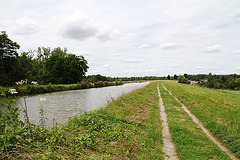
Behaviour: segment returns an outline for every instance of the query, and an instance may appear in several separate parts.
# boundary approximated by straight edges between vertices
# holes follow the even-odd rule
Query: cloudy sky
[[[88,62],[90,68],[87,74],[101,74],[107,76],[162,76],[187,73],[192,74],[204,73],[223,74],[240,73],[240,0],[0,0],[0,30],[7,31],[9,38],[18,43],[21,47],[19,52],[33,50],[37,49],[37,47],[66,47],[71,54],[83,55]]]

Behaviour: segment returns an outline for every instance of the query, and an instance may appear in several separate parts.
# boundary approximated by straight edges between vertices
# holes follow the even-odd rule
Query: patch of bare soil
[[[187,114],[188,112],[188,114],[193,120],[203,131],[211,140],[221,148],[224,152],[228,154],[231,159],[235,160],[239,160],[239,158],[235,157],[235,155],[227,148],[216,138],[212,135],[212,134],[202,123],[194,114],[192,114],[190,110],[185,106],[174,96],[173,96],[171,92],[167,90],[163,84],[162,85],[167,92],[177,100],[175,101],[178,101],[182,106],[182,107]]]
[[[159,87],[157,87],[159,96],[159,100],[160,114],[161,120],[163,121],[162,124],[163,130],[162,128],[163,142],[163,151],[165,154],[165,160],[178,160],[178,157],[175,149],[175,145],[172,140],[172,136],[169,129],[167,119],[167,115],[165,111],[165,108],[163,104],[163,100],[162,100],[160,92]]]

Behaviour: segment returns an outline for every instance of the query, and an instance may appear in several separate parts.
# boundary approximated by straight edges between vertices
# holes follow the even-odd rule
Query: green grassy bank
[[[240,159],[240,91],[220,90],[188,85],[175,83],[168,81],[162,81],[165,87],[185,105],[212,133],[216,137],[227,147]],[[185,123],[189,118],[180,110],[174,110],[174,106],[178,107],[179,105],[173,101],[173,99],[167,95],[162,95],[169,97],[163,99],[168,107],[167,114],[179,114],[175,116],[181,117],[185,117],[186,121],[176,123],[179,124],[174,127],[174,122],[173,125],[173,134],[177,128],[177,135],[184,131],[189,132],[188,130],[181,128],[181,124]],[[211,152],[208,148],[206,152]],[[176,143],[179,139],[175,139]],[[191,123],[186,123],[189,125]]]
[[[89,82],[85,82],[74,84],[63,84],[55,85],[51,84],[47,85],[28,85],[30,84],[20,86],[10,87],[4,87],[0,86],[0,97],[9,97],[13,96],[7,91],[12,88],[16,88],[16,89],[18,93],[17,95],[20,96],[34,94],[38,94],[55,92],[59,91],[72,90],[84,89],[93,88],[104,87],[117,85],[121,85],[124,83],[115,81],[116,82],[104,82],[100,81],[100,82],[91,83]]]
[[[159,87],[161,92],[161,97],[163,98],[163,102],[165,107],[165,110],[168,116],[168,123],[170,131],[172,134],[173,141],[175,144],[176,149],[179,159],[186,160],[190,160],[197,159],[195,160],[217,159],[222,159],[226,160],[230,159],[228,155],[222,151],[219,147],[210,140],[201,129],[188,115],[183,109],[179,103],[166,91],[160,83]]]
[[[143,88],[122,96],[118,99],[108,104],[106,107],[99,110],[85,113],[70,120],[65,124],[61,126],[54,125],[52,129],[47,129],[40,126],[36,127],[32,127],[25,124],[25,130],[20,130],[17,126],[21,126],[16,119],[13,123],[2,113],[0,117],[4,120],[1,121],[1,158],[16,159],[163,159],[162,152],[162,145],[161,124],[159,112],[157,88],[157,83],[151,83],[151,84]],[[3,128],[5,124],[14,124],[9,127]],[[9,115],[14,115],[14,108]]]

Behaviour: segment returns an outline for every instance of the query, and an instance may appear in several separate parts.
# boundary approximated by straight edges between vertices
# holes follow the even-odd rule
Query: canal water
[[[66,122],[70,118],[80,114],[85,111],[89,111],[98,109],[106,105],[113,98],[115,99],[122,95],[130,92],[134,90],[145,86],[151,82],[144,82],[142,83],[129,83],[122,85],[118,86],[114,86],[99,88],[95,88],[80,90],[76,90],[57,92],[37,95],[22,97],[16,100],[16,106],[21,109],[25,108],[24,97],[26,102],[27,107],[27,111],[30,122],[35,124],[39,124],[40,118],[40,108],[43,107],[43,113],[45,120],[46,126],[48,127],[52,126],[53,118],[56,123],[62,123]],[[23,112],[20,112],[20,116],[22,120],[24,119]]]

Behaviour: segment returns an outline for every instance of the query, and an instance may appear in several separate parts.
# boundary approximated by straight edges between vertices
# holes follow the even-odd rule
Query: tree
[[[95,75],[89,75],[84,78],[83,81],[88,81],[94,83],[94,82],[103,81],[108,81],[110,79],[111,81],[111,77],[108,77],[108,78],[105,76],[103,76],[99,74]]]
[[[77,56],[73,54],[67,54],[67,50],[66,49],[56,48],[51,52],[51,56],[46,60],[44,73],[41,78],[42,80],[46,85],[46,83],[65,84],[76,83],[82,80],[86,73],[88,68],[87,63],[83,56]]]
[[[175,73],[174,76],[174,80],[178,79],[178,77]]]
[[[21,80],[28,79],[29,77],[30,71],[32,70],[33,66],[32,61],[33,63],[32,57],[33,59],[33,54],[32,56],[30,52],[24,52],[22,53],[21,54],[21,55],[17,57],[19,67],[18,71],[19,79],[17,80]]]
[[[207,87],[210,88],[214,88],[214,82],[215,84],[214,79],[214,78],[210,72],[208,76]]]
[[[188,78],[188,74],[184,73],[184,76],[187,80]]]
[[[182,75],[181,74],[178,78],[178,83],[181,83],[190,84],[190,81],[186,80],[188,79],[186,78]]]
[[[169,76],[168,74],[167,79],[170,80],[170,75]]]
[[[16,57],[18,56],[17,49],[21,48],[20,47],[17,43],[18,42],[13,42],[12,40],[8,38],[8,36],[5,31],[1,31],[0,38],[0,60],[2,60],[4,58],[12,57]]]
[[[2,31],[0,35],[0,85],[10,85],[15,83],[18,79],[18,71],[19,67],[17,58],[18,56],[17,50],[21,47],[17,44],[17,43],[8,38],[8,36],[5,31]]]

